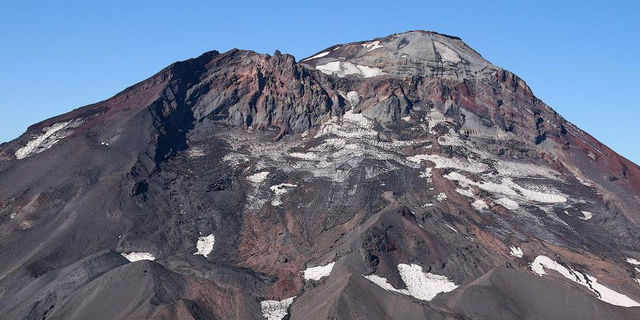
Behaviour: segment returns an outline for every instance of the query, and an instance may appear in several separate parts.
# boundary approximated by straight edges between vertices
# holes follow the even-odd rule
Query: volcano
[[[224,53],[210,51],[196,58],[172,64],[155,75],[105,100],[32,125],[23,135],[0,146],[0,313],[4,319],[601,319],[640,319],[640,168],[572,124],[534,96],[527,84],[514,74],[491,63],[457,37],[427,31],[412,31],[366,41],[335,45],[299,61],[278,51],[271,55],[235,49]]]

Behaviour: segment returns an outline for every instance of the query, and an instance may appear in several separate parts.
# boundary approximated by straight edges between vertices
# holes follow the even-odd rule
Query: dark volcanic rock
[[[430,32],[413,31],[367,41],[333,46],[297,63],[292,56],[276,52],[273,56],[247,51],[212,52],[174,64],[112,98],[33,125],[22,136],[0,148],[0,314],[13,319],[171,319],[519,319],[640,319],[640,169],[573,125],[535,97],[523,79],[488,62],[458,38]]]

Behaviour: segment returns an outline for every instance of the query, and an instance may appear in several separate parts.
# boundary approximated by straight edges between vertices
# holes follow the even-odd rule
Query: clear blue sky
[[[193,1],[16,1],[0,0],[0,142],[14,139],[31,124],[87,104],[106,99],[128,86],[146,78],[173,62],[197,56],[209,50],[225,51],[235,47],[269,54],[278,49],[300,59],[333,44],[363,40],[413,29],[425,29],[458,36],[493,63],[514,72],[527,81],[536,95],[565,117],[634,162],[640,163],[640,60],[640,1],[506,1]]]

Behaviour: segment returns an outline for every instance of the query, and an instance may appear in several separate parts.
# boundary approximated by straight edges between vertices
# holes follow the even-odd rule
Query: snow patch
[[[323,52],[315,55],[306,59],[305,59],[302,61],[306,61],[319,58],[326,56],[331,52],[329,51],[325,52]]]
[[[473,191],[471,188],[465,189],[460,188],[456,188],[455,191],[460,194],[467,197],[472,198],[474,197]]]
[[[154,261],[156,257],[152,254],[148,252],[131,252],[127,254],[127,253],[122,252],[121,255],[125,258],[131,262],[139,261],[144,260]]]
[[[508,198],[499,198],[501,199],[497,199],[496,202],[497,203],[510,210],[515,210],[519,208],[520,207],[518,203]]]
[[[363,277],[377,285],[387,291],[400,293],[406,295],[411,295],[407,289],[397,289],[390,284],[389,284],[387,279],[383,277],[378,276],[374,274],[366,276],[363,275]]]
[[[265,181],[269,173],[268,171],[262,171],[264,172],[259,172],[247,177],[247,180],[256,184],[257,184],[261,183]]]
[[[559,173],[556,171],[547,167],[542,166],[529,163],[511,161],[497,160],[496,167],[498,171],[498,176],[503,176],[523,178],[530,177],[541,177],[548,178],[554,180],[558,180]]]
[[[282,195],[288,192],[290,190],[287,188],[293,188],[297,187],[297,185],[288,183],[284,183],[276,185],[270,187],[270,191],[271,190],[277,195]]]
[[[446,123],[447,119],[445,115],[437,110],[438,109],[432,108],[427,115],[428,125],[427,123],[428,127],[429,133],[433,134],[437,133],[433,130],[437,125],[441,124]]]
[[[288,154],[291,157],[300,159],[310,161],[318,160],[319,158],[316,154],[312,153],[292,152]]]
[[[319,280],[324,277],[329,276],[335,263],[336,262],[332,262],[328,264],[323,266],[319,266],[308,268],[304,271],[304,279],[307,280],[315,280],[315,281]]]
[[[17,159],[23,159],[41,152],[45,151],[64,138],[71,134],[70,129],[78,127],[85,121],[81,119],[73,120],[55,123],[48,127],[42,128],[42,134],[32,138],[26,145],[18,149],[14,154]]]
[[[196,255],[203,255],[204,257],[208,257],[212,250],[215,242],[215,238],[213,234],[211,234],[207,236],[201,236],[198,240],[196,246],[197,250],[198,251],[193,254]]]
[[[523,256],[523,252],[521,248],[514,246],[509,246],[510,250],[510,255],[511,255],[518,258],[522,258]]]
[[[242,163],[243,163],[249,162],[249,157],[246,156],[242,154],[232,152],[227,154],[223,157],[223,161],[225,162],[229,162],[231,166],[235,168],[236,167]]]
[[[471,204],[473,208],[480,211],[489,209],[489,207],[486,203],[486,202],[480,199],[477,199]]]
[[[447,199],[447,195],[443,192],[440,193],[436,195],[436,199],[441,202]]]
[[[585,221],[590,219],[594,216],[593,215],[591,212],[587,211],[581,211],[581,212],[583,215],[583,217],[578,217],[582,220],[586,220]]]
[[[625,295],[610,289],[601,284],[599,284],[597,278],[566,267],[546,256],[540,255],[536,257],[531,265],[532,271],[541,276],[547,274],[544,269],[554,270],[566,278],[587,288],[595,294],[598,299],[613,305],[628,307],[640,306],[640,303],[639,303]]]
[[[626,262],[635,266],[640,266],[640,261],[637,260],[633,258],[627,257],[626,260]]]
[[[349,91],[346,95],[346,99],[352,107],[355,107],[361,102],[361,98],[357,91]]]
[[[512,188],[521,194],[526,200],[534,202],[545,203],[563,203],[568,201],[563,195],[558,194],[554,193],[547,193],[534,190],[527,189],[520,186],[515,183],[509,179],[504,179],[503,183]]]
[[[450,128],[448,133],[442,135],[438,137],[438,143],[443,146],[464,146],[466,142],[462,140],[457,132]]]
[[[343,119],[356,125],[363,128],[372,129],[373,127],[373,121],[367,118],[361,113],[355,113],[351,110],[349,110],[343,115]]]
[[[459,287],[455,283],[449,280],[446,276],[423,272],[422,267],[416,264],[398,264],[398,270],[401,278],[408,289],[395,289],[385,278],[374,275],[364,276],[367,279],[385,290],[411,296],[419,300],[430,301],[439,293],[449,292]]]
[[[431,183],[432,181],[432,168],[427,167],[424,171],[420,172],[418,176],[421,178],[422,178],[426,179],[428,183]]]
[[[334,61],[323,65],[319,65],[315,67],[315,68],[323,73],[330,75],[335,75],[341,78],[349,75],[353,75],[365,78],[369,78],[386,74],[380,69],[375,67],[371,67],[367,66],[354,64],[350,62]]]
[[[458,63],[462,60],[458,54],[453,50],[446,45],[442,43],[435,41],[434,42],[435,48],[438,53],[443,61],[445,62]]]
[[[423,272],[422,267],[416,264],[406,265],[408,264],[399,264],[398,267],[399,272],[402,279],[405,283],[410,294],[417,299],[428,301],[432,300],[437,294],[452,291],[459,286],[449,280],[446,276]]]
[[[275,195],[275,199],[270,203],[274,206],[278,206],[282,204],[281,197],[283,195],[290,191],[291,188],[294,188],[298,186],[295,184],[286,183],[282,183],[282,184],[275,185],[270,187],[270,189]]]
[[[483,163],[476,162],[470,161],[466,162],[455,158],[448,158],[436,155],[424,154],[419,154],[407,158],[407,160],[417,163],[421,163],[422,161],[427,160],[435,163],[435,168],[439,169],[444,168],[450,168],[475,173],[480,173],[489,170],[489,166]]]
[[[279,320],[283,319],[287,316],[289,308],[293,301],[296,296],[278,301],[279,300],[267,300],[261,301],[260,306],[261,304],[261,310],[264,318],[268,320]]]
[[[444,176],[447,179],[457,181],[462,186],[473,185],[491,193],[504,195],[508,197],[496,201],[509,209],[517,209],[514,203],[517,204],[517,202],[511,199],[520,199],[532,202],[547,203],[563,203],[567,201],[565,197],[555,190],[548,190],[548,192],[542,192],[525,188],[517,184],[510,178],[502,178],[496,181],[499,182],[484,181],[476,182],[457,172],[452,172]]]

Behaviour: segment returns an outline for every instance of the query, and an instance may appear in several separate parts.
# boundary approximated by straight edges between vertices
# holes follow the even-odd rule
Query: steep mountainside
[[[456,37],[422,31],[412,31],[363,42],[335,45],[297,63],[292,56],[277,52],[272,56],[246,51],[213,52],[171,66],[111,98],[31,126],[23,136],[0,146],[0,314],[9,319],[346,319],[640,319],[640,169],[569,122],[535,97],[523,79],[490,63]]]

